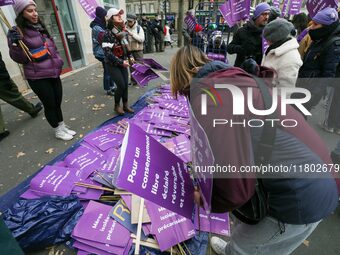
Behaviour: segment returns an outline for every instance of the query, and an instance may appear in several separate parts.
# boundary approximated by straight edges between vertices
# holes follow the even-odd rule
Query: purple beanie
[[[264,2],[265,3],[261,3],[256,6],[254,11],[253,18],[254,20],[258,18],[262,13],[266,11],[270,11],[271,8],[270,5]]]
[[[36,6],[36,3],[32,0],[16,0],[14,5],[13,7],[16,14],[17,15],[18,15],[23,11],[24,11],[27,6],[32,5]]]
[[[314,16],[312,20],[317,23],[323,25],[330,25],[338,20],[338,13],[335,8],[328,7],[320,11]]]

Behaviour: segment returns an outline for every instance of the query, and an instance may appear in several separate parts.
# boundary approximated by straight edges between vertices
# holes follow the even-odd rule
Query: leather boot
[[[119,115],[124,115],[125,113],[121,106],[119,105],[115,105],[114,111]]]
[[[124,103],[123,106],[123,110],[126,112],[130,113],[134,113],[134,110],[128,106],[128,103]]]

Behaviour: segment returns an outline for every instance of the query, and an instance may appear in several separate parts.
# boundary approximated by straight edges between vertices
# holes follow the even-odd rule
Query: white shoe
[[[226,253],[226,248],[228,244],[229,243],[220,238],[213,236],[210,241],[211,246],[215,253],[219,255],[225,255]]]
[[[74,131],[70,129],[69,128],[64,122],[60,122],[62,123],[59,123],[59,126],[63,131],[72,136],[75,136],[77,133]]]
[[[57,129],[56,127],[55,136],[56,138],[66,141],[72,140],[73,138],[73,136],[68,133],[64,130],[62,128],[58,127]]]

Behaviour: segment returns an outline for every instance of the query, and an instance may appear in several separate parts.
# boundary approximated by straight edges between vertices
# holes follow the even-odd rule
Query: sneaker
[[[29,114],[32,118],[36,118],[37,117],[39,112],[43,109],[43,106],[41,102],[40,102],[35,105],[35,109],[33,113],[29,113]]]
[[[60,127],[63,131],[72,136],[75,136],[77,134],[76,131],[71,130],[65,123],[61,123],[63,124],[60,124]]]
[[[215,253],[219,255],[225,255],[226,253],[226,248],[228,244],[228,242],[227,242],[222,239],[218,237],[213,236],[210,241],[211,246]]]
[[[326,125],[323,123],[319,123],[320,127],[325,131],[330,133],[334,133],[334,128],[331,128]]]
[[[0,133],[0,141],[1,141],[8,136],[9,136],[10,132],[7,130],[3,131],[5,132]]]
[[[56,127],[55,137],[58,139],[65,140],[63,141],[68,141],[73,139],[73,136],[65,132],[62,128],[58,127],[57,129]]]

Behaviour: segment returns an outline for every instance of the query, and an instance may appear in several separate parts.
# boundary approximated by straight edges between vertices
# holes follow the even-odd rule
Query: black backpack
[[[264,218],[268,215],[268,195],[265,190],[261,178],[256,179],[255,193],[251,199],[247,202],[241,208],[237,209],[232,212],[239,220],[247,224],[253,225],[258,223]],[[257,165],[266,165],[270,161],[272,153],[273,146],[275,142],[276,132],[277,127],[276,122],[272,125],[267,122],[264,125],[259,143],[257,144],[257,148],[256,153],[254,156],[256,166]],[[253,77],[256,81],[259,88],[261,92],[266,109],[270,108],[272,104],[272,98],[270,94],[267,86],[262,79],[255,76]],[[268,117],[271,119],[277,119],[275,112]]]

